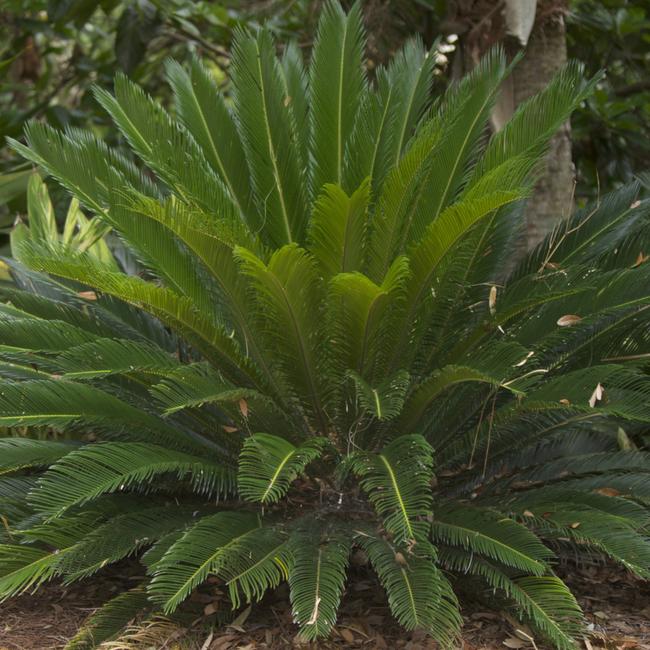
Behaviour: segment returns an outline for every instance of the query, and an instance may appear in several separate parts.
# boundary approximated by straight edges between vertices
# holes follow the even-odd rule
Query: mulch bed
[[[238,617],[230,627],[210,633],[202,630],[137,646],[149,650],[251,650],[293,648],[364,648],[418,650],[435,649],[437,644],[418,633],[406,634],[395,624],[386,608],[382,593],[375,580],[362,578],[352,581],[345,596],[338,623],[330,641],[305,646],[298,640],[287,603],[286,593],[281,589]],[[132,583],[129,578],[115,574],[63,588],[53,584],[42,588],[37,595],[27,595],[0,605],[0,650],[58,650],[73,635],[86,617],[100,604]],[[640,581],[613,567],[566,567],[561,573],[577,594],[589,622],[589,636],[583,640],[584,650],[650,650],[650,583]],[[463,650],[518,648],[546,649],[545,645],[528,639],[530,630],[523,629],[505,614],[486,611],[485,607],[477,603],[468,605],[464,611]],[[219,608],[219,598],[205,593],[194,597],[209,612]]]

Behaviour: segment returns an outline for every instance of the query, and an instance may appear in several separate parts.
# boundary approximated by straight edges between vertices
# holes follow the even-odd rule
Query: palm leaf
[[[353,460],[353,471],[361,477],[361,485],[378,513],[384,520],[386,528],[394,535],[397,542],[413,543],[426,538],[430,525],[427,520],[431,513],[432,500],[429,487],[432,476],[433,451],[425,439],[416,434],[399,436],[378,454],[361,454]]]
[[[394,546],[384,539],[371,535],[359,534],[357,540],[366,552],[371,563],[388,595],[388,603],[392,613],[399,623],[407,630],[424,629],[445,647],[450,647],[458,638],[462,621],[458,613],[456,599],[447,580],[434,563],[434,553],[423,553],[410,554],[403,548]]]
[[[225,494],[231,492],[234,477],[231,470],[213,462],[151,444],[128,442],[116,442],[90,445],[71,452],[56,463],[44,474],[31,494],[30,499],[37,511],[51,518],[55,518],[73,506],[85,503],[104,494],[118,491],[150,481],[152,477],[167,474],[175,474],[179,479],[188,478],[193,491],[204,494]]]
[[[291,562],[289,577],[290,595],[294,618],[300,626],[300,635],[308,641],[320,636],[324,636],[334,626],[344,586],[346,570],[352,541],[350,535],[343,530],[312,523],[310,530],[297,530],[290,538]]]
[[[306,227],[306,215],[303,209],[305,187],[299,165],[299,153],[293,136],[294,122],[294,112],[286,98],[282,71],[275,54],[273,42],[269,32],[262,30],[255,36],[240,31],[236,36],[233,53],[232,70],[237,122],[240,134],[249,164],[257,211],[256,229],[264,225],[263,233],[273,245],[303,241]]]
[[[219,575],[226,565],[230,557],[229,550],[236,546],[243,538],[259,529],[259,523],[256,516],[248,513],[222,512],[202,518],[171,545],[162,557],[153,567],[153,576],[148,591],[154,601],[160,604],[166,613],[174,611],[191,593],[200,584],[206,580],[209,575]]]
[[[319,457],[327,443],[327,438],[313,438],[296,447],[282,437],[259,433],[245,439],[240,456],[238,481],[239,493],[247,500],[260,502],[264,504],[275,503],[286,494],[291,484],[304,470],[309,463]]]
[[[533,533],[513,520],[493,511],[454,504],[437,509],[432,529],[432,541],[463,548],[470,553],[477,553],[508,566],[533,575],[544,575],[548,570],[547,562],[554,555]]]
[[[361,96],[366,83],[363,65],[363,56],[365,45],[365,37],[359,3],[355,4],[347,16],[338,3],[330,0],[323,8],[319,22],[309,71],[310,85],[310,117],[312,164],[310,179],[311,193],[316,196],[326,183],[342,184],[345,151],[361,102]]]
[[[146,592],[141,585],[120,594],[105,603],[85,620],[78,632],[67,643],[64,650],[89,650],[106,640],[114,636],[141,612],[147,610],[150,606]]]

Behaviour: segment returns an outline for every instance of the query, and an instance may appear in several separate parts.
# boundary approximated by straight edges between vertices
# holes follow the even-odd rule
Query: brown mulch
[[[339,620],[330,641],[305,647],[297,638],[284,590],[280,589],[251,610],[246,610],[230,627],[210,634],[204,630],[171,643],[165,640],[144,646],[149,650],[252,650],[294,648],[364,648],[418,650],[435,649],[437,645],[418,633],[405,633],[395,624],[386,608],[381,590],[373,579],[352,581],[344,599]],[[131,584],[131,579],[113,575],[63,588],[57,585],[46,585],[35,595],[27,595],[0,605],[0,650],[59,650],[94,608]],[[583,642],[584,650],[650,650],[650,583],[640,581],[613,567],[569,567],[561,572],[577,595],[589,621],[589,635]],[[530,631],[520,627],[504,613],[495,613],[476,603],[464,609],[463,650],[518,648],[546,649],[545,645],[528,638]],[[207,612],[220,608],[219,600],[204,594]]]

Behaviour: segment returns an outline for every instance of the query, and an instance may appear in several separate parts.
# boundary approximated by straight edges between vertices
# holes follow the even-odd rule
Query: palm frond
[[[361,102],[361,97],[366,84],[363,62],[363,54],[365,46],[365,36],[359,2],[346,15],[338,3],[330,0],[323,8],[319,22],[309,71],[310,89],[310,121],[312,157],[310,179],[310,189],[313,196],[317,196],[326,183],[342,184],[345,151]]]
[[[537,537],[526,528],[515,521],[495,511],[467,506],[454,503],[436,509],[434,522],[432,526],[432,540],[451,546],[460,547],[471,553],[477,553],[508,566],[533,575],[542,575],[548,572],[548,560],[554,555]]]
[[[234,44],[232,71],[237,123],[248,161],[257,209],[256,231],[259,227],[273,246],[303,241],[306,229],[306,216],[302,207],[306,190],[304,176],[299,167],[299,154],[293,134],[293,109],[287,99],[281,67],[276,57],[272,37],[268,31],[262,30],[255,36],[242,31],[237,34]]]
[[[300,627],[300,635],[307,640],[326,635],[336,622],[337,613],[343,591],[347,566],[352,542],[350,533],[333,525],[319,524],[312,522],[308,529],[298,530],[292,534],[290,541],[291,561],[289,576],[290,595],[294,618]]]
[[[175,474],[179,480],[187,477],[193,491],[204,494],[227,494],[232,490],[234,477],[232,470],[213,462],[159,446],[144,443],[124,442],[114,442],[89,445],[71,452],[49,468],[30,495],[30,499],[37,511],[51,518],[55,518],[73,506],[86,503],[103,494],[120,491],[149,482],[152,477],[167,474]]]
[[[64,650],[90,650],[105,641],[113,637],[140,613],[146,610],[150,607],[146,591],[141,585],[116,596],[105,603],[85,620],[78,632],[67,643]]]
[[[291,484],[305,469],[308,464],[320,456],[327,444],[327,438],[313,438],[296,447],[284,438],[262,433],[257,433],[247,438],[244,442],[239,461],[238,487],[240,496],[249,501],[258,501],[264,504],[275,503],[286,494]]]
[[[431,516],[432,500],[430,489],[430,484],[432,477],[433,451],[425,439],[416,434],[398,436],[378,454],[361,454],[353,460],[353,470],[361,479],[361,485],[379,515],[383,518],[386,527],[394,536],[397,543],[416,543],[420,540],[426,539],[430,524],[428,520]]]
[[[340,273],[361,271],[363,259],[370,185],[365,181],[350,197],[336,185],[326,184],[314,205],[309,237],[310,241],[309,249],[327,276],[332,276]]]
[[[462,620],[458,612],[456,599],[446,578],[435,564],[435,553],[422,551],[410,553],[402,547],[395,546],[383,538],[361,533],[355,538],[367,554],[373,568],[377,573],[388,597],[388,603],[392,613],[399,623],[407,630],[424,629],[445,647],[450,647],[459,637]]]
[[[211,73],[198,59],[193,59],[188,73],[175,61],[167,61],[167,75],[175,97],[175,105],[183,125],[191,133],[213,170],[223,182],[231,198],[243,216],[247,217],[252,209],[251,202],[252,196],[246,180],[248,168],[245,152],[238,133],[234,119]]]
[[[164,612],[169,613],[175,610],[190,594],[197,586],[206,580],[209,575],[219,575],[226,565],[230,557],[228,551],[240,543],[243,538],[259,529],[259,519],[253,514],[241,512],[221,512],[214,515],[203,517],[170,546],[160,560],[153,565],[153,577],[148,587],[148,591],[152,599],[162,606]]]

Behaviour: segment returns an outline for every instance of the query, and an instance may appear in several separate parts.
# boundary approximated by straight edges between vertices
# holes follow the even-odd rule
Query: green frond
[[[108,442],[89,445],[71,452],[49,468],[30,495],[30,499],[37,511],[51,518],[55,518],[73,506],[85,503],[107,493],[122,491],[149,482],[153,477],[167,474],[176,475],[178,480],[187,479],[193,491],[203,494],[227,494],[232,490],[234,478],[232,470],[207,460],[151,444],[128,442]]]
[[[65,551],[53,552],[24,545],[16,545],[6,544],[0,546],[0,603],[11,597],[34,590],[57,575],[57,565]]]
[[[117,374],[142,373],[165,376],[179,366],[178,360],[174,358],[164,350],[151,344],[143,343],[120,339],[108,339],[104,338],[70,348],[64,353],[57,357],[57,363],[64,373],[64,378],[77,380],[90,379]]]
[[[432,286],[439,263],[458,241],[479,221],[504,206],[522,198],[522,191],[498,191],[481,197],[465,199],[446,208],[426,229],[421,240],[417,242],[411,252],[412,268],[412,279],[409,300],[410,305],[418,306],[424,295]]]
[[[118,595],[105,603],[85,620],[78,632],[67,642],[64,650],[91,650],[103,642],[113,637],[140,613],[151,607],[144,586],[139,586]]]
[[[45,440],[36,440],[28,438],[9,437],[0,439],[0,475],[29,467],[42,467],[50,465],[75,448],[75,444]]]
[[[188,73],[176,61],[167,61],[167,76],[174,92],[175,104],[180,119],[185,127],[192,135],[213,170],[223,182],[231,198],[242,215],[247,218],[252,209],[251,203],[252,195],[246,179],[249,171],[245,153],[236,126],[235,121],[210,71],[197,59],[193,59]]]
[[[58,238],[57,227],[53,208],[46,185],[41,179],[39,175],[35,173],[29,179],[27,190],[28,222],[30,230],[38,239],[54,239]]]
[[[334,525],[314,522],[306,522],[306,528],[295,531],[290,538],[291,563],[289,573],[290,596],[294,619],[300,627],[300,637],[310,641],[328,634],[336,622],[337,614],[344,587],[348,562],[352,544],[351,533]]]
[[[362,94],[366,86],[364,66],[365,35],[362,18],[360,3],[356,3],[346,16],[338,2],[330,0],[323,7],[317,30],[309,71],[310,91],[311,170],[310,177],[310,188],[312,196],[317,196],[326,183],[342,184],[345,151],[360,107]]]
[[[624,239],[647,221],[650,208],[650,201],[637,201],[640,188],[639,183],[631,183],[600,198],[596,204],[590,204],[579,210],[560,224],[532,251],[523,260],[513,274],[516,279],[524,274],[540,272],[545,262],[566,266],[570,263],[583,263],[589,260],[595,260],[619,246]]]
[[[544,403],[553,407],[553,402],[561,405],[560,400],[568,400],[570,407],[585,412],[595,411],[646,422],[650,420],[650,408],[648,399],[650,395],[650,381],[646,375],[624,367],[611,364],[612,365],[596,365],[588,368],[567,373],[550,380],[535,391],[529,392],[528,397],[532,405]],[[593,395],[599,383],[603,392],[601,399],[594,399]]]
[[[527,618],[545,635],[554,641],[558,648],[564,648],[571,650],[575,647],[575,640],[581,631],[582,613],[580,607],[566,585],[558,578],[554,576],[533,576],[513,579],[514,588],[508,594],[517,601]]]
[[[548,572],[548,560],[554,555],[535,535],[522,525],[496,511],[453,503],[436,508],[432,530],[432,542],[463,548],[471,554],[477,553],[505,565],[533,575],[542,575]]]
[[[143,547],[150,545],[171,532],[186,527],[197,515],[184,505],[169,505],[160,507],[142,506],[135,510],[118,515],[95,527],[79,541],[70,548],[58,566],[58,570],[65,578],[65,582],[71,582],[91,575],[108,565],[136,553]]]
[[[519,105],[513,116],[504,127],[492,137],[483,155],[477,164],[468,183],[470,188],[481,176],[512,158],[523,154],[532,162],[541,158],[551,138],[573,111],[593,90],[600,77],[599,75],[585,82],[583,65],[573,61],[564,66],[553,78],[544,90]]]
[[[379,453],[361,453],[353,460],[353,470],[361,479],[361,485],[377,512],[383,519],[387,530],[393,534],[397,543],[411,543],[426,539],[430,525],[432,502],[430,484],[433,477],[433,450],[423,437],[416,434],[406,434],[398,437],[388,445]]]
[[[402,547],[393,545],[385,539],[360,532],[355,539],[367,553],[370,562],[387,594],[389,606],[394,617],[407,630],[422,629],[428,632],[444,647],[451,647],[459,637],[462,620],[459,613],[457,600],[447,580],[435,563],[435,554],[432,549],[428,552],[418,546],[415,553],[410,553]]]
[[[197,204],[224,217],[236,210],[221,180],[213,171],[195,140],[183,127],[173,120],[161,106],[124,75],[117,73],[114,83],[115,97],[100,87],[95,87],[95,96],[104,109],[109,113],[136,153],[169,186],[186,202]],[[174,163],[180,158],[185,164]]]
[[[0,336],[3,351],[20,353],[24,351],[35,352],[62,352],[72,347],[93,341],[96,336],[74,325],[61,321],[30,318],[12,318],[0,320]]]
[[[323,408],[323,396],[327,391],[326,378],[319,370],[322,363],[321,351],[318,344],[320,326],[319,313],[321,294],[321,285],[313,258],[303,249],[293,244],[278,249],[267,264],[247,250],[237,246],[235,252],[243,273],[250,279],[253,289],[253,307],[260,324],[267,348],[273,351],[279,367],[290,384],[291,388],[314,419],[322,435],[329,431]]]
[[[349,197],[338,185],[326,184],[315,202],[311,222],[309,236],[309,250],[317,260],[326,277],[340,273],[361,271],[363,259],[370,186],[368,181],[364,181]]]
[[[429,102],[435,63],[435,45],[427,52],[420,37],[416,36],[405,43],[401,50],[391,59],[384,82],[380,76],[378,83],[381,92],[387,86],[390,93],[389,109],[392,134],[385,133],[389,164],[393,165],[397,163],[424,113]],[[373,181],[380,182],[384,174],[372,174]]]
[[[361,273],[338,273],[330,282],[328,300],[333,345],[330,360],[330,365],[342,375],[351,369],[369,382],[384,376],[385,365],[391,351],[387,348],[394,337],[394,330],[399,325],[406,287],[409,277],[409,260],[404,256],[395,259],[382,283],[378,285]]]
[[[570,503],[555,503],[543,500],[536,501],[533,494],[531,501],[534,514],[543,510],[544,522],[540,529],[540,535],[545,535],[552,539],[556,537],[573,540],[582,547],[589,546],[612,559],[640,577],[647,579],[650,577],[650,548],[647,542],[647,535],[636,531],[630,522],[618,516],[589,507]]]
[[[187,408],[193,408],[212,403],[220,404],[237,402],[258,395],[254,391],[234,386],[209,366],[201,364],[179,366],[172,372],[165,375],[164,379],[150,389],[151,394],[164,406],[164,414],[168,415]]]
[[[147,432],[150,439],[184,441],[185,437],[179,434],[162,420],[134,407],[106,392],[94,387],[61,379],[45,379],[17,382],[4,382],[0,394],[0,425],[7,427],[36,426],[41,425],[50,426],[58,429],[67,426],[97,427],[117,434],[128,429],[134,432]]]
[[[309,85],[307,72],[300,47],[296,41],[291,41],[285,48],[281,60],[281,64],[287,101],[291,115],[292,128],[298,147],[299,164],[301,169],[307,169],[309,162]]]
[[[552,641],[557,648],[564,650],[575,650],[575,639],[579,636],[582,626],[582,611],[566,585],[556,576],[537,576],[511,577],[488,561],[450,549],[443,549],[441,553],[441,561],[448,568],[460,574],[470,574],[481,578],[491,587],[488,597],[493,598],[496,590],[508,598],[513,605],[517,618],[529,624],[544,637]]]
[[[399,252],[399,245],[405,229],[408,218],[415,208],[427,176],[431,157],[436,150],[441,138],[441,126],[435,118],[431,118],[421,128],[396,166],[388,172],[379,192],[372,222],[367,255],[368,274],[370,278],[377,282],[383,278],[393,259]]]
[[[287,540],[287,534],[278,527],[267,526],[254,529],[248,534],[240,537],[223,549],[224,557],[220,564],[221,568],[218,575],[228,584],[229,595],[234,608],[239,608],[242,602],[249,603],[260,600],[267,591],[276,587],[288,578],[288,571],[291,564],[291,556]]]
[[[308,217],[304,208],[306,188],[304,171],[299,168],[299,152],[293,133],[295,125],[294,112],[286,93],[283,74],[270,33],[261,29],[256,36],[240,30],[235,37],[231,67],[237,124],[247,157],[257,210],[255,230],[261,230],[267,242],[275,246],[304,241]]]
[[[376,387],[372,386],[356,373],[349,371],[348,376],[353,380],[355,388],[355,396],[364,411],[379,420],[390,420],[397,417],[402,410],[406,394],[410,384],[410,374],[405,370],[397,373],[395,377],[386,380]]]
[[[169,289],[161,287],[134,276],[113,272],[100,267],[97,262],[84,255],[69,256],[63,251],[23,245],[22,252],[32,268],[89,285],[95,289],[146,310],[192,340],[205,351],[208,358],[218,359],[230,372],[238,376],[244,368],[244,374],[255,374],[250,365],[241,356],[234,341],[230,337],[223,327],[215,323],[213,314],[200,313],[193,301]]]
[[[250,536],[254,539],[261,526],[256,515],[243,512],[222,512],[212,515],[203,517],[170,546],[160,560],[153,565],[153,577],[148,587],[148,591],[152,599],[162,606],[164,612],[169,613],[175,610],[191,593],[195,588],[206,580],[209,575],[219,575],[226,566],[231,556],[232,549],[236,547],[245,536]]]
[[[108,201],[108,189],[130,181],[114,165],[118,160],[105,144],[89,135],[78,141],[42,123],[34,122],[27,125],[25,134],[28,147],[10,139],[10,144],[19,154],[45,170],[63,185],[85,206],[98,214],[105,214]]]
[[[449,88],[442,100],[438,117],[442,130],[439,146],[427,172],[427,181],[417,205],[413,206],[412,211],[403,233],[404,241],[416,241],[420,239],[429,223],[434,223],[447,207],[453,203],[465,177],[488,119],[502,81],[508,73],[504,52],[498,47],[488,52],[466,77]]]
[[[239,494],[248,501],[258,501],[264,504],[275,503],[286,494],[291,484],[305,469],[307,465],[321,455],[328,442],[326,437],[312,438],[296,447],[284,438],[263,433],[257,433],[245,439],[240,455],[238,481]]]
[[[407,430],[413,430],[423,418],[436,398],[442,393],[455,385],[467,382],[475,382],[484,383],[494,387],[503,387],[516,393],[520,393],[513,387],[503,385],[506,378],[488,374],[484,371],[466,366],[459,366],[449,365],[438,370],[419,384],[409,397],[403,410],[403,415],[397,424]],[[525,357],[520,354],[520,359]]]

